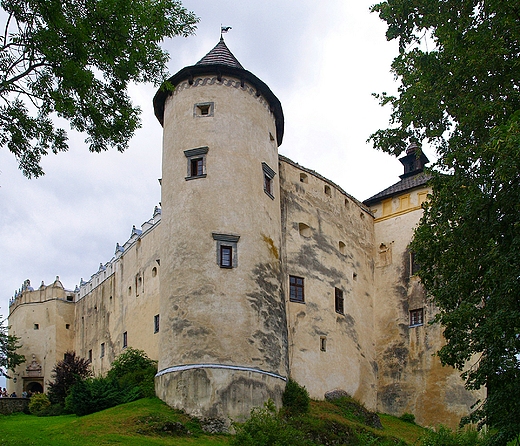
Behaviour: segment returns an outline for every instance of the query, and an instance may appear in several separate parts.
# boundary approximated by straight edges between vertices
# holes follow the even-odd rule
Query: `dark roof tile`
[[[239,62],[234,55],[230,51],[225,43],[223,38],[221,38],[217,45],[210,51],[199,61],[195,65],[224,65],[237,68],[243,69],[242,65]]]
[[[413,176],[403,178],[402,180],[389,187],[375,195],[363,201],[364,204],[369,206],[373,204],[381,201],[386,198],[390,197],[394,195],[417,187],[424,186],[428,182],[432,175],[422,172],[418,174]]]

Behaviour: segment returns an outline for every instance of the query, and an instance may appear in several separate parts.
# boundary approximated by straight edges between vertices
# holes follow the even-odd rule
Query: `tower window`
[[[203,158],[195,158],[190,160],[190,176],[194,177],[195,176],[202,176],[203,174]]]
[[[160,325],[160,318],[159,314],[158,314],[154,316],[154,333],[158,333],[159,331]]]
[[[123,334],[123,343],[122,347],[125,348],[128,346],[128,338],[126,330]]]
[[[217,264],[222,268],[233,268],[237,267],[238,261],[237,250],[237,246],[240,236],[233,235],[227,234],[216,233],[212,233],[212,237],[217,243]]]
[[[327,338],[325,336],[321,336],[323,337],[320,337],[320,351],[325,352],[326,350],[326,344]]]
[[[298,225],[298,229],[301,236],[308,238],[311,237],[312,233],[311,228],[307,225],[304,223],[299,223]]]
[[[308,183],[308,178],[306,174],[304,173],[300,173],[300,182],[304,183]]]
[[[410,327],[419,326],[424,324],[424,313],[423,308],[419,308],[419,309],[410,310]]]
[[[304,303],[304,278],[299,277],[295,276],[290,276],[290,301]]]
[[[419,271],[420,270],[420,266],[416,260],[416,257],[415,252],[410,252],[410,276],[416,275]]]
[[[274,199],[273,180],[273,179],[276,174],[273,169],[272,169],[264,162],[262,162],[263,175],[264,181],[264,192],[272,199]]]
[[[33,329],[34,327],[34,330],[39,330],[39,324],[36,324],[35,322]]]
[[[335,288],[335,311],[340,314],[344,314],[344,301],[343,292],[341,289]]]
[[[233,251],[231,246],[221,245],[220,248],[220,266],[223,268],[232,268],[232,253]]]
[[[88,360],[91,364],[92,362],[92,352],[91,348],[88,352]]]
[[[184,153],[187,159],[187,175],[185,179],[188,180],[199,178],[206,178],[206,156],[208,152],[208,147],[200,147],[193,149],[185,150]]]
[[[330,197],[331,195],[331,190],[330,186],[326,185],[324,187],[324,193],[328,196]]]
[[[100,348],[100,356],[102,359],[105,355],[105,343],[101,343]]]
[[[204,103],[198,103],[194,105],[194,117],[209,117],[214,115],[214,102],[206,102]]]

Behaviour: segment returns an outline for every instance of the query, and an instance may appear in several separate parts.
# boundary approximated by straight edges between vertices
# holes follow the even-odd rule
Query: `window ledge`
[[[270,193],[266,190],[264,188],[264,191],[266,194],[267,195],[273,200],[276,198]]]
[[[186,182],[187,181],[195,179],[206,178],[207,174],[202,174],[204,175],[193,176],[185,177]]]

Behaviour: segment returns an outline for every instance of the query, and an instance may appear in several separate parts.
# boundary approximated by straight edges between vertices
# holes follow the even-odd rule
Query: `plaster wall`
[[[158,334],[155,330],[154,317],[159,315],[159,290],[160,268],[159,248],[160,244],[160,224],[158,223],[139,235],[135,235],[127,245],[123,254],[111,262],[110,274],[101,277],[100,282],[76,302],[76,329],[75,349],[78,355],[85,358],[92,358],[91,366],[95,375],[103,375],[108,371],[113,360],[124,351],[124,333],[126,333],[127,346],[145,351],[150,358],[158,360]]]
[[[285,281],[289,331],[290,371],[292,377],[307,388],[312,398],[323,399],[325,392],[335,389],[342,389],[362,401],[370,408],[376,408],[376,377],[377,369],[373,348],[375,341],[373,329],[373,264],[372,259],[373,233],[373,218],[365,207],[331,183],[313,172],[302,168],[286,159],[280,159],[280,174],[282,185],[282,232],[284,236],[284,263],[286,267]],[[289,275],[304,278],[304,302],[291,302],[289,298]],[[335,311],[335,288],[343,292],[344,310],[341,314]]]
[[[258,370],[249,375],[250,386],[264,386],[264,390],[280,404],[281,392],[287,372],[287,342],[285,307],[283,298],[280,253],[281,244],[278,160],[274,117],[263,97],[256,94],[256,90],[246,83],[241,86],[240,79],[208,77],[194,79],[192,86],[187,81],[178,86],[165,103],[164,122],[162,195],[162,220],[164,238],[162,243],[161,312],[164,322],[161,329],[159,368],[156,389],[159,396],[175,407],[184,407],[190,404],[180,392],[171,391],[171,385],[181,386],[177,378],[170,378],[168,374],[180,374],[178,366],[193,364],[209,368],[223,365]],[[235,238],[233,268],[221,268],[218,262],[219,252],[216,234]],[[186,151],[206,147],[204,176],[190,178]],[[201,410],[201,416],[214,416],[219,411],[221,391],[214,387],[216,380],[204,380],[207,386],[203,394],[214,395]],[[244,376],[243,372],[226,369],[217,373],[226,375],[237,393]],[[271,196],[264,191],[264,168],[262,162],[273,171]],[[212,112],[205,116],[197,116],[196,104],[201,103],[212,103]],[[273,382],[264,378],[265,372],[276,374],[280,383],[273,387]],[[183,372],[182,383],[197,371]],[[252,407],[253,401],[250,396],[246,405]]]
[[[20,338],[19,342],[22,346],[17,352],[25,356],[26,362],[17,367],[14,374],[17,380],[6,380],[9,393],[15,392],[20,396],[30,382],[37,381],[43,386],[43,390],[47,391],[47,384],[51,379],[52,370],[57,361],[63,359],[63,352],[74,349],[74,293],[65,289],[57,278],[54,283],[48,286],[43,285],[37,290],[28,289],[23,291],[10,306],[9,323],[11,327],[9,333]],[[30,377],[26,367],[34,360],[41,366],[41,374]]]
[[[466,391],[459,372],[450,367],[443,367],[435,353],[444,344],[440,326],[429,324],[437,310],[427,299],[418,277],[412,274],[411,254],[408,247],[422,214],[421,205],[430,189],[418,188],[372,206],[375,217],[375,310],[376,353],[379,372],[378,389],[378,410],[398,416],[406,412],[414,414],[419,424],[427,424],[432,421],[456,428],[462,416],[467,415],[477,396]],[[424,323],[411,326],[410,311],[423,308]]]

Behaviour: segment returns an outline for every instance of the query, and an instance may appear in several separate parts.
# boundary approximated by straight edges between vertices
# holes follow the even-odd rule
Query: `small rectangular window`
[[[423,325],[424,323],[424,313],[423,308],[418,309],[410,310],[410,327]]]
[[[214,102],[205,102],[203,103],[198,103],[194,105],[194,108],[193,113],[194,117],[209,117],[214,115]]]
[[[65,327],[68,331],[70,328],[70,324],[66,324]]]
[[[92,362],[92,352],[91,348],[88,352],[88,360],[91,364]]]
[[[35,323],[33,327],[35,331],[36,330],[39,330],[39,324],[37,324]]]
[[[320,351],[325,352],[326,350],[326,344],[327,338],[323,336],[321,337],[320,338]]]
[[[203,174],[203,158],[195,158],[190,160],[191,164],[191,176],[193,177],[198,176],[202,176]]]
[[[123,334],[123,348],[126,348],[128,345],[128,338],[126,330]]]
[[[236,268],[238,264],[238,258],[237,254],[238,248],[238,243],[240,236],[228,234],[216,233],[212,233],[212,237],[216,242],[217,264],[222,268]]]
[[[410,276],[416,275],[418,272],[420,268],[420,266],[416,260],[416,256],[414,252],[410,252]]]
[[[101,343],[100,348],[100,356],[102,359],[105,355],[105,343]]]
[[[274,199],[274,194],[273,181],[274,177],[276,174],[273,169],[271,169],[269,165],[266,164],[268,163],[262,162],[263,175],[264,181],[263,183],[264,191],[271,199]]]
[[[154,316],[154,333],[158,333],[159,332],[160,324],[159,326],[160,320],[159,314],[158,314]]]
[[[187,159],[187,175],[185,179],[188,180],[202,178],[206,178],[206,158],[208,151],[208,147],[201,147],[193,149],[185,150],[184,153]]]
[[[343,292],[341,289],[335,288],[335,311],[340,314],[344,314],[344,301]]]
[[[304,279],[300,277],[290,276],[290,301],[304,303]]]
[[[268,175],[264,174],[264,188],[265,192],[269,195],[273,195],[272,186],[272,180]]]
[[[220,247],[220,266],[223,268],[232,268],[232,246],[222,245]]]

